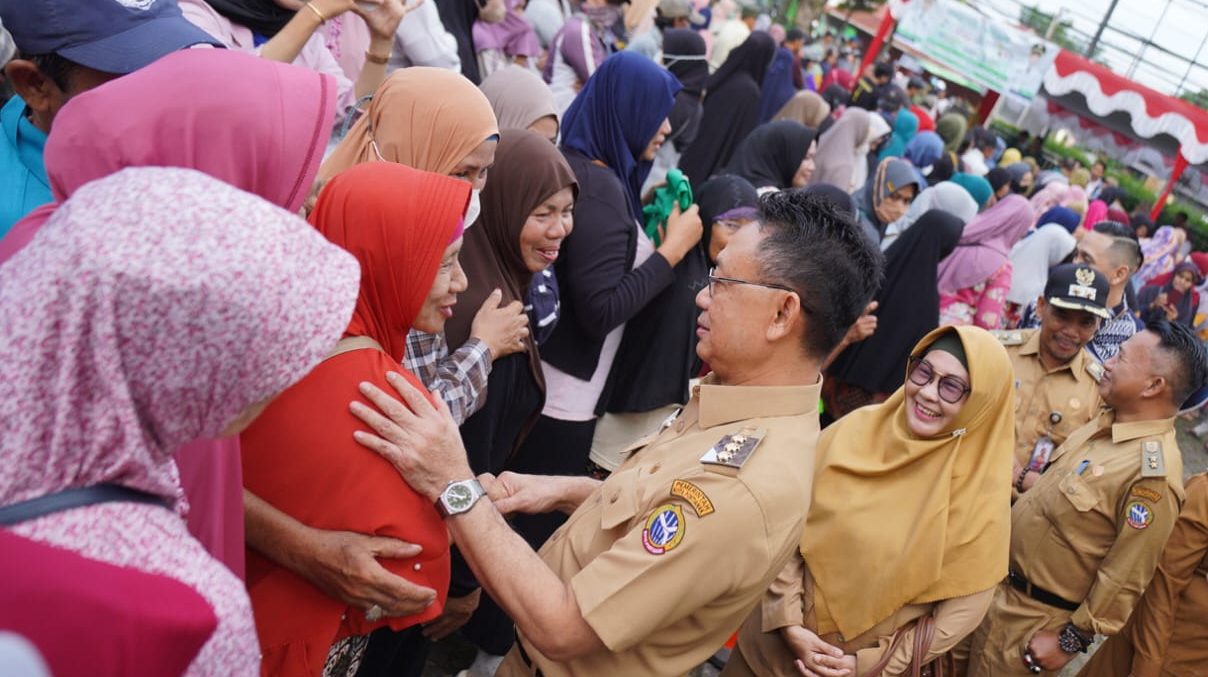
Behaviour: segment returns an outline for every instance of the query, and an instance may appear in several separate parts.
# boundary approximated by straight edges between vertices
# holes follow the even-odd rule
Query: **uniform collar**
[[[1077,382],[1081,383],[1089,376],[1085,369],[1085,361],[1089,356],[1084,347],[1069,361],[1046,373],[1055,373],[1066,369],[1070,370],[1073,377]],[[1021,346],[1018,353],[1022,356],[1035,355],[1039,362],[1039,346],[1042,329],[1036,329],[1028,339]]]
[[[1117,443],[1163,434],[1173,430],[1175,418],[1171,418],[1123,423],[1113,423],[1111,427],[1113,443]]]
[[[822,389],[822,376],[816,384],[807,386],[726,386],[717,384],[714,374],[710,374],[701,381],[696,394],[699,400],[699,426],[704,429],[750,419],[789,416],[816,413]]]

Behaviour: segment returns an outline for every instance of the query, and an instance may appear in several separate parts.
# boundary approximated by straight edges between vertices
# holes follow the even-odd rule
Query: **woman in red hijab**
[[[435,602],[419,613],[393,617],[390,600],[360,608],[348,605],[251,550],[247,554],[247,582],[263,653],[263,675],[318,677],[325,669],[332,674],[354,674],[370,632],[386,625],[398,631],[437,618],[442,611],[449,582],[449,548],[447,532],[433,504],[411,490],[385,460],[357,445],[351,434],[361,426],[348,410],[348,400],[358,398],[358,385],[365,380],[385,388],[387,372],[399,372],[418,388],[420,382],[401,366],[407,332],[413,326],[427,332],[440,332],[467,280],[457,261],[471,184],[393,163],[376,162],[357,165],[332,179],[322,192],[309,220],[330,240],[353,254],[362,266],[361,288],[351,323],[331,356],[272,403],[242,437],[245,488],[310,527],[393,538],[422,546],[417,556],[381,560],[386,570],[435,591]]]

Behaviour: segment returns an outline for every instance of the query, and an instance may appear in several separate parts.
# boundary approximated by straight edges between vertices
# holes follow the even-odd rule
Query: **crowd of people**
[[[0,0],[0,54],[6,98],[0,118],[0,576],[0,675],[124,675],[421,676],[434,644],[456,634],[478,651],[463,675],[684,675],[734,639],[722,675],[1055,675],[1100,636],[1109,637],[1080,675],[1193,676],[1208,665],[1208,480],[1185,477],[1174,421],[1208,401],[1208,253],[1193,251],[1186,220],[1151,224],[1097,162],[1090,169],[1045,157],[1042,138],[997,134],[939,86],[880,57],[860,70],[858,44],[774,24],[757,7],[726,0],[416,0]]]

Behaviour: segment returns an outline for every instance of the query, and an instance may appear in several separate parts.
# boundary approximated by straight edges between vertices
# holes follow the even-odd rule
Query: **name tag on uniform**
[[[1043,436],[1036,441],[1028,464],[1029,470],[1041,473],[1048,465],[1055,447],[1053,440],[1047,436]]]

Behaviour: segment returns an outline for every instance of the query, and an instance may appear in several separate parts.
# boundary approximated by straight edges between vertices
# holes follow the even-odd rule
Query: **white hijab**
[[[868,178],[868,164],[867,157],[872,145],[879,139],[891,133],[891,128],[883,116],[876,112],[870,112],[868,116],[869,122],[868,133],[863,143],[856,148],[855,159],[850,186],[846,187],[847,192],[854,193],[863,188]]]
[[[922,191],[911,204],[905,215],[887,226],[885,234],[881,242],[883,252],[900,236],[905,232],[926,212],[933,209],[945,211],[959,218],[962,224],[967,224],[978,212],[978,205],[964,188],[957,184],[949,181],[944,181]]]
[[[1031,234],[1018,242],[1013,248],[1009,257],[1013,268],[1012,285],[1006,296],[1008,301],[1021,305],[1025,305],[1033,301],[1042,294],[1047,281],[1050,268],[1058,264],[1074,250],[1076,243],[1072,235],[1060,224],[1048,224],[1042,226]]]

